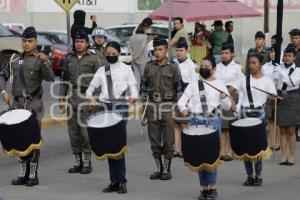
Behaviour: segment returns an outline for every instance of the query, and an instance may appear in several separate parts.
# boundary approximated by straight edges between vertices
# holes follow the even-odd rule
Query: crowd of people
[[[265,44],[265,34],[259,30],[255,35],[255,47],[248,51],[245,68],[235,61],[235,53],[232,21],[225,22],[225,31],[221,20],[214,21],[215,31],[211,33],[201,24],[197,24],[192,42],[199,45],[204,45],[212,51],[201,60],[199,74],[196,73],[196,64],[188,57],[189,39],[184,27],[182,18],[175,18],[171,41],[164,38],[147,35],[147,31],[152,24],[152,20],[147,18],[142,21],[130,39],[130,49],[132,57],[132,67],[119,61],[120,51],[120,44],[112,41],[107,43],[105,30],[97,27],[94,17],[92,30],[84,27],[85,12],[77,10],[74,14],[75,24],[72,29],[73,51],[66,56],[61,80],[59,105],[62,113],[67,111],[70,142],[74,157],[74,165],[67,172],[86,174],[92,173],[91,155],[93,148],[89,131],[86,125],[92,115],[99,112],[111,112],[120,113],[122,124],[117,132],[124,133],[125,139],[119,149],[110,148],[103,150],[102,155],[95,155],[101,160],[107,158],[109,167],[110,183],[103,191],[104,193],[117,192],[121,194],[127,193],[125,156],[126,150],[126,129],[129,105],[136,104],[140,98],[144,110],[143,125],[147,125],[150,144],[156,170],[148,177],[152,180],[172,180],[171,165],[173,157],[184,158],[185,165],[198,173],[200,184],[203,188],[198,199],[215,199],[217,195],[217,169],[221,160],[230,161],[235,158],[244,161],[247,177],[244,186],[259,186],[263,183],[262,174],[263,163],[262,159],[270,156],[271,151],[281,150],[280,165],[291,166],[295,164],[296,156],[296,127],[300,125],[300,64],[300,29],[294,29],[289,32],[291,43],[283,50],[281,63],[275,63],[275,47],[278,37],[272,36],[272,47],[267,48]],[[9,63],[3,67],[0,73],[0,88],[3,101],[10,105],[6,84],[10,80],[13,86],[13,107],[31,109],[36,113],[40,126],[43,113],[42,90],[42,80],[52,81],[54,76],[49,61],[45,55],[37,52],[37,34],[34,26],[24,29],[22,42],[24,53],[13,56]],[[33,186],[39,184],[38,175],[39,146],[30,146],[30,154],[25,155],[15,150],[15,156],[20,158],[21,172],[11,184]],[[109,138],[102,137],[100,143],[104,143],[103,148],[118,146],[113,132]],[[148,43],[153,40],[155,60],[149,60],[147,49]],[[94,45],[89,47],[88,33],[92,34]],[[252,118],[239,128],[236,122],[244,122],[239,120]],[[171,46],[171,54],[168,58],[168,46]],[[249,135],[243,126],[252,131]],[[273,135],[275,128],[278,135]],[[259,121],[255,126],[250,124]],[[207,131],[214,131],[210,135]],[[19,73],[21,67],[23,72]],[[235,133],[241,131],[240,135]]]

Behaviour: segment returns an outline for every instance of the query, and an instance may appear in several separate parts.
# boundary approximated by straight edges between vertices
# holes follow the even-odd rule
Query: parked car
[[[48,40],[54,44],[58,44],[67,45],[67,32],[65,31],[38,31],[38,34],[43,36],[48,39]]]
[[[108,34],[116,36],[121,39],[122,42],[128,42],[131,36],[132,36],[136,29],[138,25],[139,24],[125,24],[127,25],[113,26],[106,29],[106,30]],[[165,38],[168,38],[168,26],[163,24],[153,24],[149,29],[147,33],[158,36],[161,36]]]
[[[19,23],[3,23],[2,25],[8,28],[8,29],[12,29],[22,32],[24,31],[25,27],[23,24]]]
[[[10,32],[7,28],[0,24],[0,69],[7,63],[8,63],[11,56],[14,53],[22,52],[21,39]]]

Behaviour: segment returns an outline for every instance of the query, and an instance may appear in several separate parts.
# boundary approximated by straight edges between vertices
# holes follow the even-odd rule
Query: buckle
[[[26,94],[25,99],[27,101],[31,101],[33,99],[31,95],[30,94]]]

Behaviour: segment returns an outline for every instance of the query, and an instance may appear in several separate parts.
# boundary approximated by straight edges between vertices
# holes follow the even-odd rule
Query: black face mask
[[[107,63],[114,64],[118,61],[118,56],[106,56],[106,60],[109,62]]]
[[[292,66],[293,64],[294,63],[288,64],[284,63],[285,68],[288,68]]]
[[[209,78],[211,75],[210,69],[202,68],[200,68],[200,73],[201,77],[203,77],[205,79]]]

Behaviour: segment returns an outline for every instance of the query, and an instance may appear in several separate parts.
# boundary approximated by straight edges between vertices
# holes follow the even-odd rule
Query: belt
[[[14,96],[14,100],[18,102],[23,102],[28,101],[37,100],[42,98],[42,89],[40,86],[38,89],[31,93],[28,93],[25,97],[23,96]]]
[[[201,113],[193,113],[193,116],[197,117],[198,116],[202,117],[206,117],[210,118],[215,117],[217,113],[216,114],[216,109],[213,109],[211,113],[205,113],[207,114]]]
[[[257,107],[253,108],[249,107],[243,107],[244,109],[251,110],[261,110],[265,108],[265,105],[264,105]]]
[[[149,100],[157,103],[169,102],[173,102],[175,100],[173,99],[164,99],[156,97],[151,97],[150,95]]]
[[[286,95],[297,93],[299,92],[299,89],[294,89],[296,90],[288,90],[290,91],[282,90],[278,90],[277,92],[279,95],[284,94],[288,94]]]

